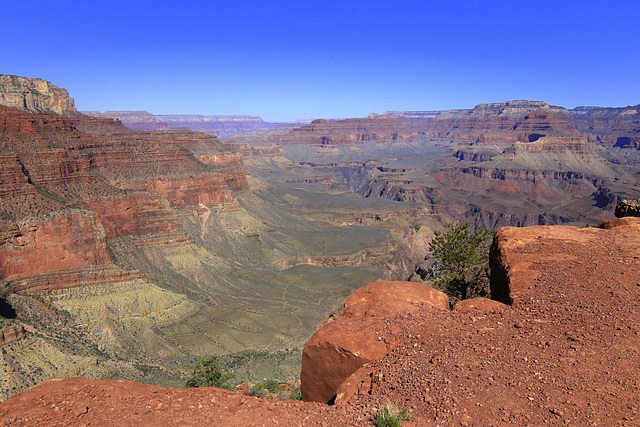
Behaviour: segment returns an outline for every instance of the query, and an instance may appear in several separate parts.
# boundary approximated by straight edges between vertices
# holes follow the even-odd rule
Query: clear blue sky
[[[531,1],[453,0],[283,1],[249,0],[221,1],[24,0],[3,2],[1,9],[0,73],[43,78],[69,90],[79,110],[146,110],[156,114],[257,114],[270,121],[318,118],[362,117],[374,111],[468,108],[480,103],[520,99],[542,100],[570,108],[580,105],[623,106],[640,103],[640,0],[543,0]]]

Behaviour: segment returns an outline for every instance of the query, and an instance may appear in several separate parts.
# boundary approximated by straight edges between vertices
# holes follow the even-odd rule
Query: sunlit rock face
[[[339,385],[365,363],[380,359],[394,349],[398,338],[393,332],[389,334],[385,333],[384,319],[403,313],[409,313],[427,308],[435,308],[448,311],[449,300],[445,293],[419,283],[411,282],[378,280],[359,289],[346,301],[344,310],[337,319],[326,324],[312,336],[305,346],[302,359],[301,386],[303,400],[327,403],[335,399]]]
[[[19,109],[34,112],[54,112],[60,114],[72,111],[76,111],[73,98],[70,98],[66,89],[60,88],[43,79],[37,78],[33,79],[11,75],[0,75],[0,104]]]

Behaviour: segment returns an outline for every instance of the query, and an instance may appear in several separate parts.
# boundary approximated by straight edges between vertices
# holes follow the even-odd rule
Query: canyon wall
[[[107,252],[107,239],[147,236],[147,241],[162,242],[175,244],[190,241],[180,224],[179,213],[173,207],[187,207],[196,211],[207,205],[236,204],[235,192],[248,189],[246,172],[239,155],[214,137],[189,131],[173,131],[156,134],[133,132],[112,119],[86,117],[77,113],[66,91],[43,80],[2,75],[0,82],[1,103],[0,108],[0,143],[3,161],[0,167],[2,236],[0,247],[1,277],[6,283],[6,291],[34,291],[51,285],[58,289],[86,284],[130,279],[140,275],[135,272],[127,272],[112,264]],[[65,113],[65,117],[52,112]]]
[[[298,126],[302,123],[274,123],[264,122],[262,118],[258,116],[232,115],[155,115],[145,111],[108,111],[104,112],[92,111],[83,111],[83,113],[90,116],[111,118],[118,120],[131,129],[141,131],[156,131],[173,129],[198,131],[223,137],[230,137],[240,133],[263,131],[276,131]]]
[[[33,79],[11,75],[0,75],[0,104],[27,111],[38,112],[54,112],[60,114],[72,111],[76,111],[73,98],[70,98],[66,89],[60,88],[45,80],[37,78]]]

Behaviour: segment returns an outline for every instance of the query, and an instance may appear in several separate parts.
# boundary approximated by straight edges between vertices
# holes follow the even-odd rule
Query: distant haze
[[[309,2],[277,1],[212,2],[208,1],[169,2],[129,1],[90,2],[31,0],[27,16],[21,2],[3,3],[0,55],[2,62],[0,73],[43,78],[69,91],[80,111],[148,111],[153,114],[252,115],[270,122],[320,118],[357,117],[388,111],[423,111],[473,107],[479,103],[521,99],[542,100],[571,109],[579,105],[624,106],[640,103],[640,81],[637,77],[640,63],[640,3],[636,1],[608,1],[582,0],[524,2],[504,1],[399,1],[369,0]]]

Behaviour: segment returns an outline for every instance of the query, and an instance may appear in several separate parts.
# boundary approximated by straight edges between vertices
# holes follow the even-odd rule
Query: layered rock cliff
[[[304,122],[288,123],[275,123],[265,122],[260,116],[228,115],[154,115],[146,111],[108,111],[104,112],[92,111],[84,111],[83,113],[90,116],[112,118],[120,121],[131,129],[142,131],[154,131],[174,129],[190,130],[212,134],[222,137],[230,137],[240,133],[263,131],[276,131],[298,126]]]
[[[613,211],[619,199],[635,197],[637,179],[630,167],[632,158],[618,159],[619,155],[605,150],[595,135],[578,130],[569,111],[543,102],[523,101],[511,101],[497,104],[482,104],[473,109],[435,113],[428,112],[372,116],[368,119],[336,121],[317,121],[307,126],[291,130],[286,133],[257,138],[252,144],[278,144],[285,156],[302,166],[315,170],[324,182],[344,183],[353,191],[365,197],[380,197],[394,200],[427,204],[437,212],[480,226],[492,228],[509,225],[555,224],[569,222],[584,222],[595,224],[613,217]]]
[[[52,112],[60,114],[76,111],[74,100],[70,98],[66,89],[60,88],[43,79],[34,79],[18,76],[1,74],[0,77],[0,104],[26,111],[37,112]]]
[[[17,334],[15,339],[5,339],[3,366],[10,374],[0,387],[0,399],[37,381],[95,369],[95,363],[73,370],[81,354],[99,350],[113,358],[134,342],[141,348],[123,351],[129,363],[149,352],[162,359],[175,350],[153,331],[148,316],[163,313],[167,325],[207,306],[187,303],[178,274],[170,279],[162,277],[163,255],[151,255],[143,251],[177,250],[193,243],[182,223],[182,217],[222,209],[228,205],[238,210],[236,194],[248,188],[246,171],[238,153],[212,136],[188,131],[153,133],[136,132],[111,119],[84,116],[76,112],[66,91],[43,81],[4,75],[1,84],[4,102],[21,108],[0,105],[0,276],[0,299],[19,321],[28,323],[30,332]],[[90,333],[78,312],[64,329],[50,316],[59,317],[62,310],[72,310],[76,289],[81,293],[84,307],[97,306]],[[142,313],[136,311],[145,304],[126,306],[129,295],[145,299],[144,294],[155,295],[152,308]],[[37,308],[41,301],[23,295],[48,291],[44,306]],[[151,279],[176,287],[174,292],[162,292]],[[126,288],[106,305],[101,292],[111,293]],[[24,366],[35,363],[39,368],[37,375],[30,374]],[[39,348],[21,356],[22,346]],[[132,314],[138,324],[127,331]],[[87,297],[87,287],[100,290]],[[158,345],[172,350],[155,350]],[[52,295],[66,295],[61,301]],[[69,341],[66,347],[58,343]]]
[[[619,149],[629,149],[636,150],[640,149],[640,103],[639,105],[617,108],[581,107],[575,109],[571,111],[577,127],[583,132],[588,132],[597,135],[600,141],[607,146]]]
[[[267,137],[267,141],[279,143],[299,143],[319,145],[346,144],[370,141],[384,141],[407,140],[418,134],[411,131],[399,120],[383,118],[365,119],[327,120],[321,119],[313,120],[310,124],[292,129],[286,132],[274,134]]]
[[[366,203],[366,209],[352,206],[352,194],[328,194],[323,187],[312,193],[292,183],[269,183],[260,172],[253,178],[242,163],[249,150],[235,148],[208,134],[183,130],[140,132],[125,127],[122,121],[104,117],[26,111],[0,105],[1,148],[0,181],[0,260],[0,303],[15,314],[6,327],[25,324],[25,333],[4,342],[0,366],[8,373],[0,386],[0,400],[46,379],[77,375],[98,378],[119,377],[179,386],[196,360],[214,354],[260,351],[260,374],[293,379],[299,374],[299,353],[286,352],[286,361],[271,353],[300,346],[341,300],[359,284],[381,277],[401,278],[410,274],[415,263],[424,257],[432,221],[428,218],[411,218],[405,206],[393,206],[393,213],[386,210],[386,203]],[[383,212],[377,220],[357,224],[338,217],[358,211]],[[327,222],[319,221],[316,212],[338,216]],[[271,163],[268,174],[279,173],[276,165]]]

